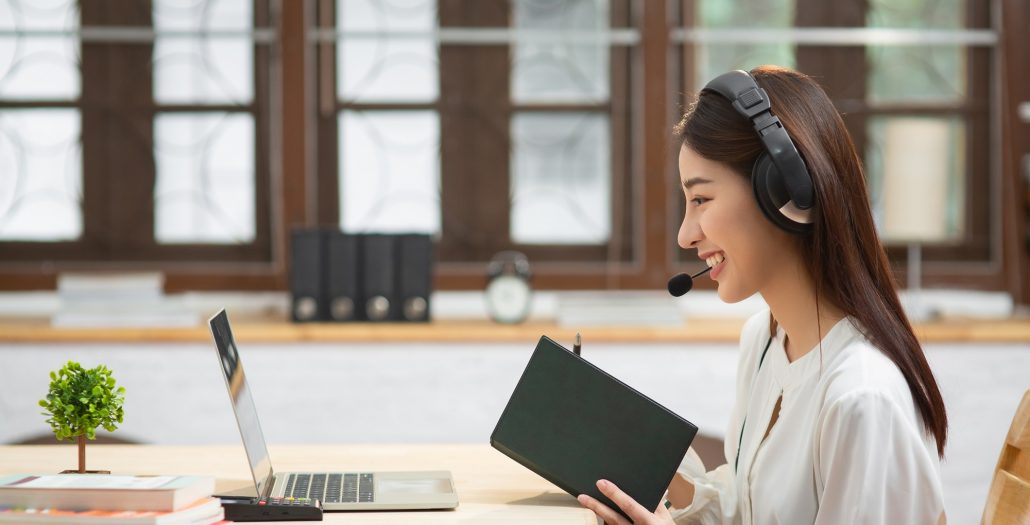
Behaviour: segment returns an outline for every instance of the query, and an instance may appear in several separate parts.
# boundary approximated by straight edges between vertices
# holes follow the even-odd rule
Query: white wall
[[[532,349],[533,341],[522,344],[245,344],[240,347],[269,443],[407,442],[485,442]],[[148,443],[173,444],[236,443],[240,441],[212,346],[206,344],[166,345],[95,344],[85,345],[0,345],[0,443],[14,442],[49,432],[36,402],[46,394],[49,373],[71,358],[89,366],[106,363],[127,391],[126,419],[116,436]],[[1030,387],[1030,345],[934,345],[926,350],[941,383],[951,419],[951,439],[943,472],[950,523],[977,523],[1001,443],[1022,393]],[[705,434],[722,436],[732,400],[737,347],[727,344],[691,345],[593,345],[586,343],[583,356],[697,424]]]

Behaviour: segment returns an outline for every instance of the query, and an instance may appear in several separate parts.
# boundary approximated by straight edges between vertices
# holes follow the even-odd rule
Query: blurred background
[[[30,441],[48,433],[34,403],[45,391],[46,373],[70,358],[108,364],[129,388],[123,440],[157,443],[234,442],[237,438],[202,321],[227,306],[239,331],[270,442],[303,442],[314,427],[324,443],[355,439],[337,433],[349,421],[371,421],[370,441],[485,441],[537,337],[544,332],[568,339],[579,330],[597,361],[721,439],[732,398],[738,328],[745,317],[763,307],[760,296],[735,306],[720,303],[708,278],[681,300],[662,292],[670,275],[703,267],[674,241],[683,211],[672,128],[698,88],[723,71],[776,63],[814,76],[834,100],[865,163],[872,208],[905,300],[952,410],[953,438],[944,473],[951,521],[965,524],[979,517],[1002,437],[1030,376],[1030,64],[1030,6],[1019,0],[7,0],[0,2],[0,363],[0,443]],[[351,325],[290,325],[291,232],[300,227],[358,233],[422,233],[433,239],[432,322],[416,327],[390,324],[359,331]],[[500,252],[522,252],[532,267],[526,322],[514,326],[490,322],[489,264]],[[340,406],[330,419],[317,409],[293,410],[278,394],[301,381],[311,385],[302,405],[357,383],[372,401],[363,407]]]

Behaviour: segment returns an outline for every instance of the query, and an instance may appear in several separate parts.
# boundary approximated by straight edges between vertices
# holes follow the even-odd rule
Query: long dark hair
[[[948,428],[945,407],[937,383],[898,299],[895,280],[874,226],[861,160],[840,116],[827,95],[815,81],[800,72],[773,66],[761,66],[750,72],[759,86],[767,91],[774,114],[779,118],[802,155],[813,178],[817,206],[813,215],[813,233],[799,238],[798,242],[819,293],[854,319],[865,337],[897,365],[906,380],[927,432],[935,437],[939,456],[943,458]],[[726,164],[745,177],[750,176],[752,166],[763,148],[751,124],[734,110],[726,99],[714,93],[702,92],[686,112],[675,131],[688,147],[704,158]]]

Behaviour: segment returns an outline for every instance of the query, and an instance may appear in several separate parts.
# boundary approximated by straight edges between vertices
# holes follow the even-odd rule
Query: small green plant
[[[123,420],[124,387],[117,387],[109,369],[104,364],[91,369],[86,369],[76,362],[70,361],[59,370],[50,372],[51,380],[46,398],[39,401],[39,405],[47,410],[41,414],[49,417],[47,421],[58,440],[62,440],[74,438],[78,438],[79,460],[78,472],[85,472],[85,451],[86,439],[92,440],[96,439],[96,428],[101,427],[112,433]]]

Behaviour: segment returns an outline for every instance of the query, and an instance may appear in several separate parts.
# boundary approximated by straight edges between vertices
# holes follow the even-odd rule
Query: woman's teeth
[[[709,257],[706,261],[709,267],[714,267],[724,261],[724,256],[721,254],[716,254]]]

